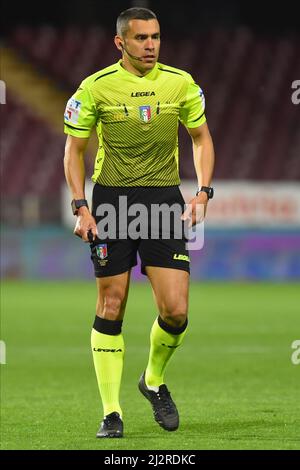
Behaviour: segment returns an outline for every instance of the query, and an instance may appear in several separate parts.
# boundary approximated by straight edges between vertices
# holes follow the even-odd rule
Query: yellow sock
[[[164,372],[169,361],[177,348],[182,342],[186,332],[187,321],[181,328],[172,328],[159,317],[155,321],[152,327],[150,337],[150,353],[145,375],[145,381],[147,386],[151,386],[158,387],[164,383]],[[166,331],[167,328],[170,331]]]
[[[96,330],[94,325],[91,336],[91,344],[94,363],[99,390],[102,401],[104,416],[117,411],[122,417],[122,412],[119,401],[119,395],[122,375],[124,354],[124,341],[121,333],[115,335],[102,333]],[[109,320],[105,320],[104,321],[109,322]]]

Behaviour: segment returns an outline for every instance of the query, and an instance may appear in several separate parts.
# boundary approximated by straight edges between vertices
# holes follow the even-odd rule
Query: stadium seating
[[[64,145],[64,137],[54,132],[44,123],[32,114],[31,110],[14,100],[12,96],[8,95],[5,110],[5,118],[2,125],[3,132],[2,161],[2,179],[1,190],[7,196],[16,196],[26,193],[33,193],[41,195],[46,195],[50,192],[59,191],[63,173],[62,160]]]
[[[207,116],[218,156],[215,176],[220,179],[287,180],[300,180],[300,105],[296,106],[291,100],[293,80],[300,79],[299,37],[279,38],[256,36],[244,27],[234,30],[212,30],[180,41],[163,38],[160,61],[189,71],[204,90],[208,104]],[[16,195],[32,192],[45,195],[50,191],[58,191],[63,180],[62,161],[64,136],[58,134],[37,118],[14,97],[9,96],[7,100],[2,149],[2,188],[7,194]],[[70,26],[59,30],[50,25],[37,28],[17,27],[7,39],[7,44],[26,60],[31,62],[43,74],[53,79],[53,83],[71,93],[86,76],[117,60],[119,55],[109,34],[99,27],[81,29]],[[194,178],[193,162],[189,136],[180,128],[180,148],[181,152],[180,169],[182,178]]]

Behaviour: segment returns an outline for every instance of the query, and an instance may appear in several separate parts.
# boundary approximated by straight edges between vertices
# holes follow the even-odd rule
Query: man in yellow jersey
[[[98,291],[95,320],[91,337],[92,352],[104,414],[97,437],[123,437],[123,423],[119,397],[124,355],[122,328],[132,267],[137,264],[137,251],[141,259],[142,271],[150,280],[159,312],[151,331],[148,363],[139,380],[139,389],[152,406],[155,420],[167,431],[175,431],[179,425],[178,411],[164,382],[164,373],[169,360],[183,340],[187,326],[189,275],[189,260],[185,235],[178,237],[173,229],[168,237],[163,236],[161,227],[152,235],[153,222],[149,213],[155,205],[170,207],[175,204],[180,207],[180,214],[174,215],[174,219],[189,219],[191,224],[196,223],[196,208],[200,206],[205,210],[209,199],[213,196],[213,188],[210,187],[214,162],[214,151],[204,112],[204,94],[187,72],[158,63],[160,44],[160,27],[155,14],[146,8],[131,8],[118,15],[115,44],[122,54],[121,60],[85,79],[67,103],[65,114],[65,133],[68,134],[65,151],[65,174],[72,196],[72,209],[77,218],[74,232],[90,244]],[[198,187],[188,209],[184,211],[184,202],[179,189],[178,158],[178,121],[185,126],[191,137]],[[83,157],[91,131],[95,125],[99,140],[99,148],[95,161],[93,198],[91,212],[85,198],[84,186],[85,176]],[[130,229],[124,236],[124,225],[119,223],[126,215],[120,204],[120,200],[128,209],[126,228],[133,220],[134,207],[138,205],[148,211],[142,226],[147,228],[145,236],[130,236]],[[109,221],[114,229],[105,233],[105,210],[112,206],[114,219]]]

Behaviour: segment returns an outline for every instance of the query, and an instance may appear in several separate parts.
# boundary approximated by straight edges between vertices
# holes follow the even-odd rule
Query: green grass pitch
[[[166,375],[166,380],[179,409],[181,424],[178,431],[171,433],[164,431],[154,422],[149,404],[137,390],[137,381],[147,362],[149,334],[156,312],[149,284],[131,284],[126,319],[123,328],[126,350],[121,396],[125,427],[124,439],[97,440],[95,436],[102,414],[90,348],[90,330],[94,317],[96,289],[93,282],[3,282],[1,292],[1,338],[6,344],[6,364],[1,366],[1,449],[90,449],[121,450],[142,449],[152,450],[249,449],[300,449],[300,365],[292,365],[292,341],[300,338],[299,301],[299,284],[249,284],[195,283],[191,284],[189,329],[182,346],[171,359]]]

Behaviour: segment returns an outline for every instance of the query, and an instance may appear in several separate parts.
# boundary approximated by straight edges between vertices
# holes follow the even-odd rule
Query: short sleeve
[[[73,96],[68,100],[65,111],[64,118],[64,133],[77,137],[86,138],[90,136],[92,130],[96,123],[97,117],[97,110],[92,96],[87,87],[82,84],[80,86]]]
[[[202,90],[194,81],[189,74],[189,82],[186,94],[186,98],[183,104],[180,109],[179,118],[182,123],[188,128],[195,128],[200,126],[206,122],[205,111],[205,99],[204,94]]]

